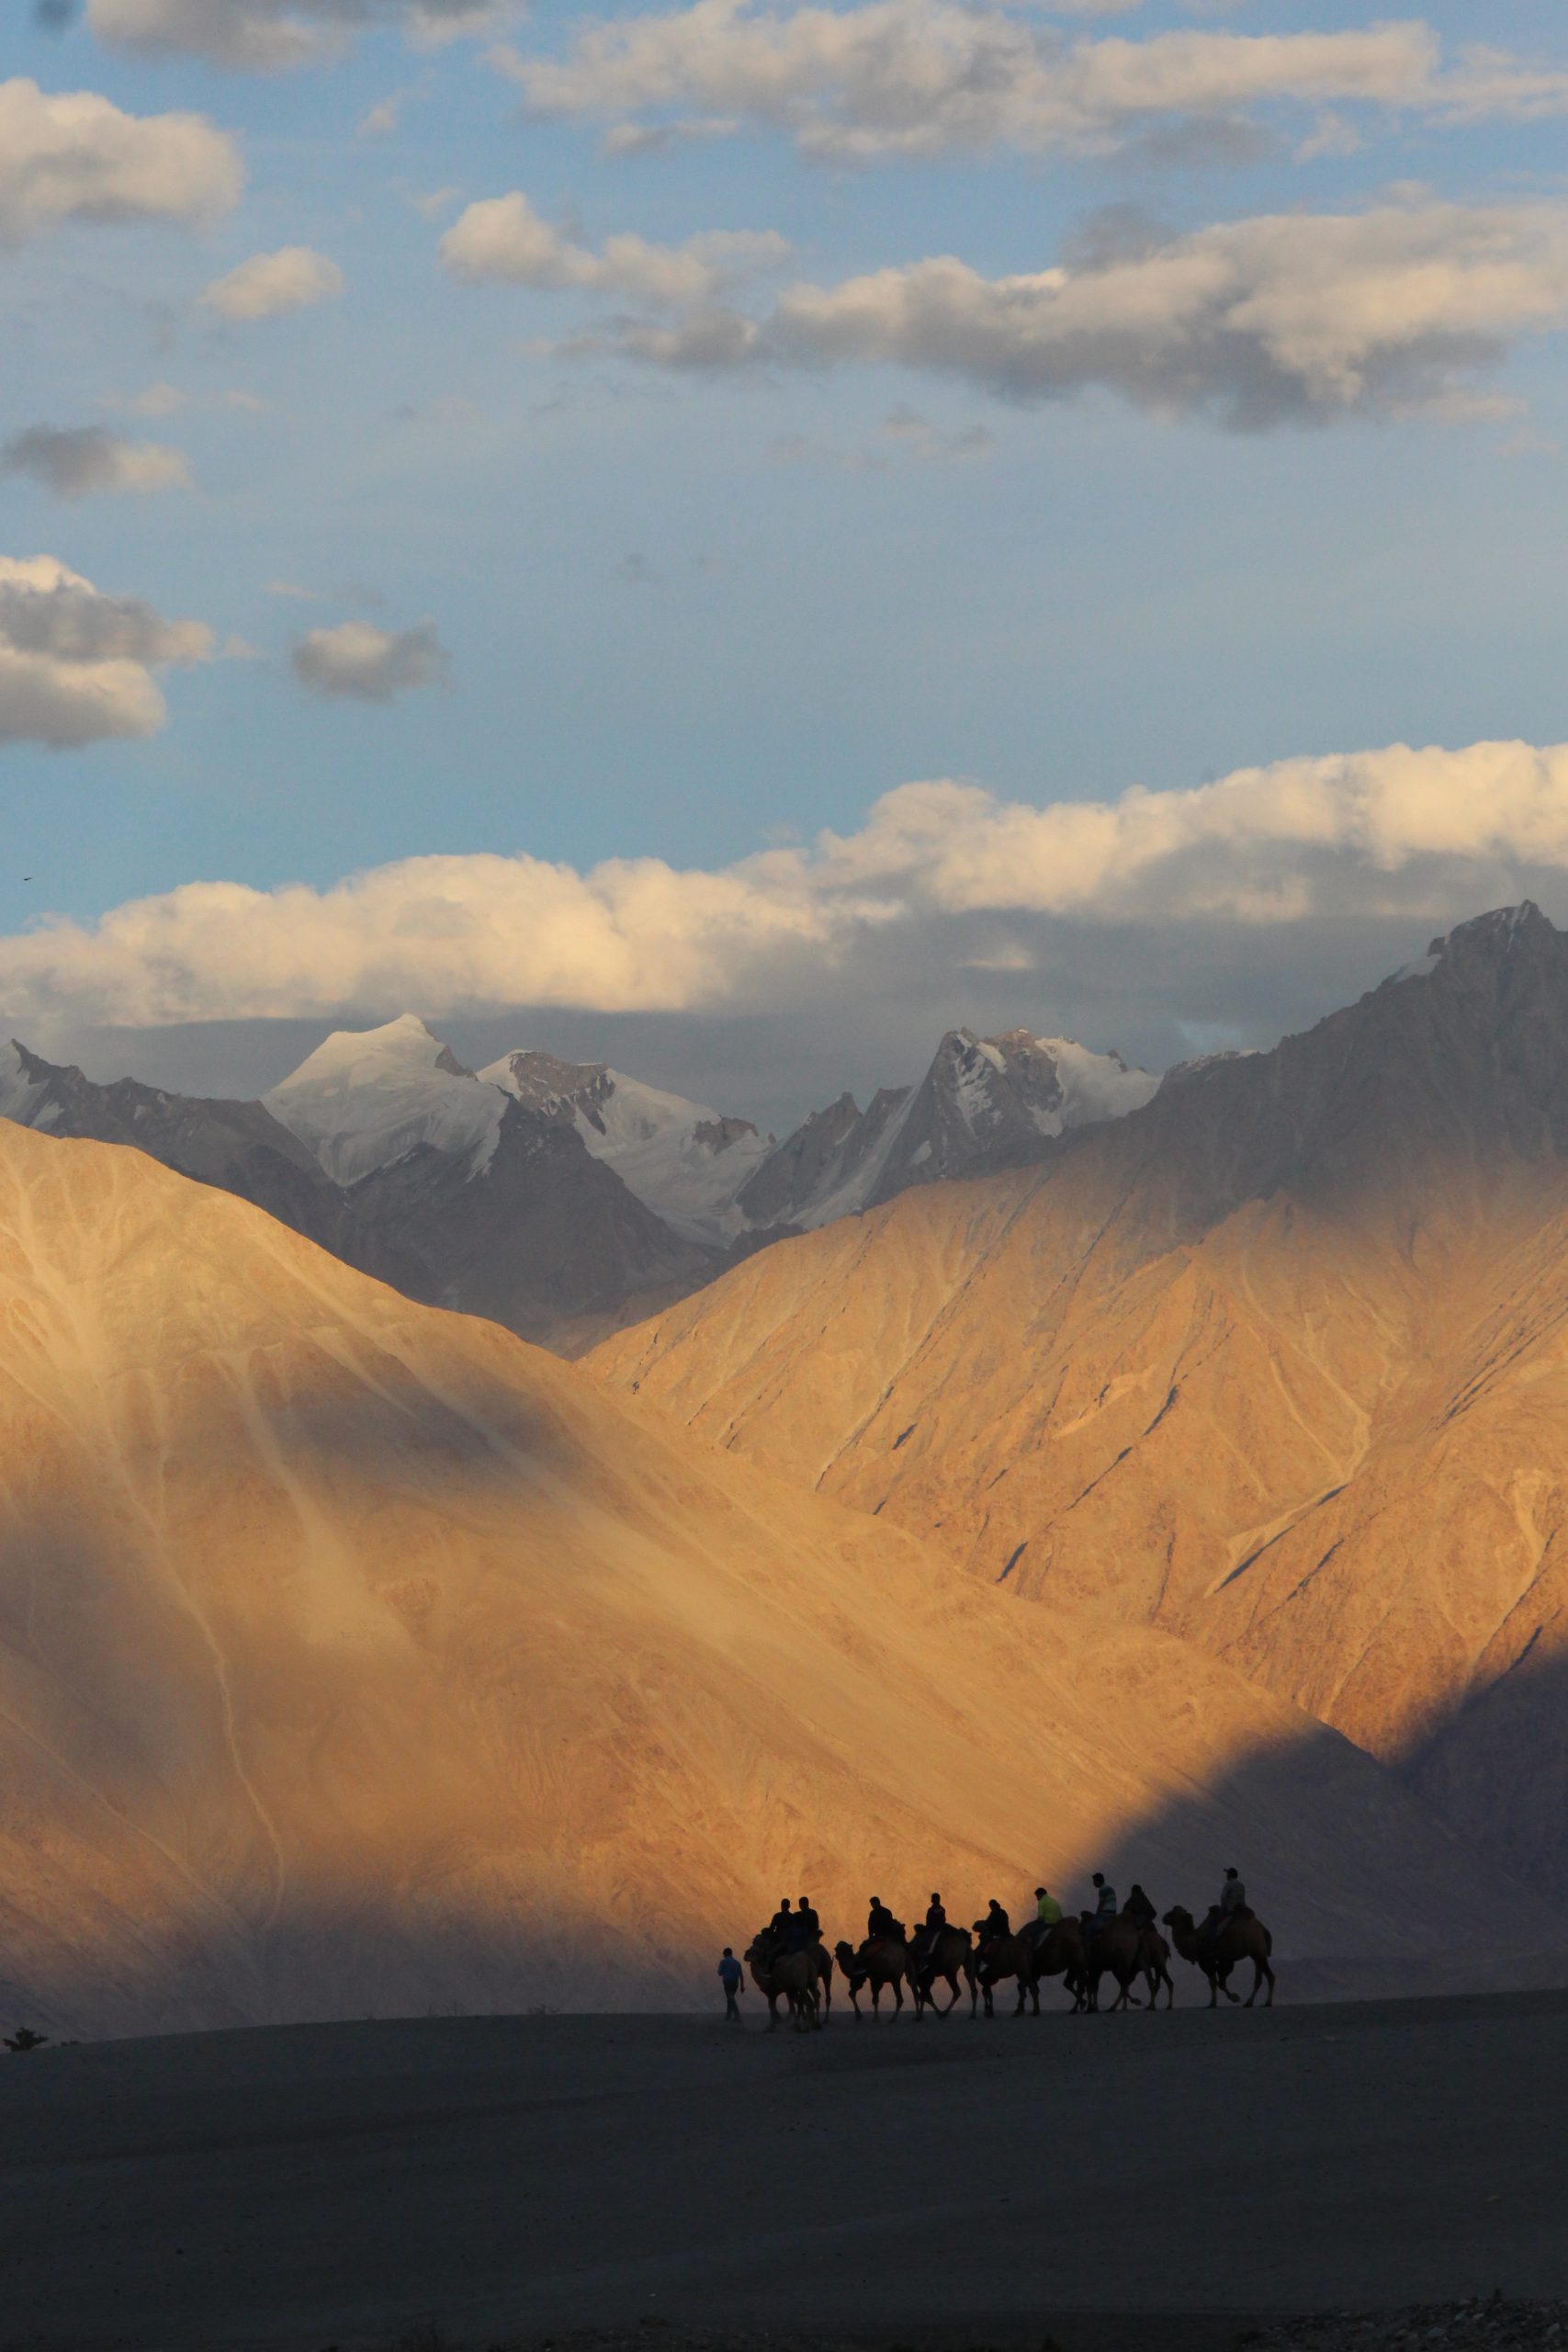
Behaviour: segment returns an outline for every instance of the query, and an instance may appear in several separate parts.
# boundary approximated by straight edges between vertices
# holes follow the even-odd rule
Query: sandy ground
[[[1047,2332],[1068,2352],[1193,2352],[1292,2312],[1568,2293],[1568,1995],[1544,1993],[1240,2012],[886,2025],[835,2023],[813,2039],[692,2019],[538,2018],[372,2022],[105,2043],[0,2061],[0,2345],[153,2352],[434,2342],[479,2346],[581,2330],[633,2330],[649,2351],[731,2328],[773,2336],[1038,2350]]]

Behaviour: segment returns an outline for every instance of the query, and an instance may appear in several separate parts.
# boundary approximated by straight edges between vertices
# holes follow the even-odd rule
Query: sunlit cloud
[[[616,857],[582,871],[523,854],[418,856],[356,874],[325,889],[201,882],[118,907],[90,925],[61,918],[0,942],[0,1008],[14,1026],[45,1013],[122,1023],[338,1015],[347,1008],[448,1012],[525,1004],[624,1012],[730,1012],[838,998],[875,969],[1025,972],[1067,933],[1082,942],[1110,933],[1126,972],[1151,974],[1174,956],[1199,963],[1239,930],[1258,941],[1327,925],[1338,934],[1395,917],[1436,927],[1554,876],[1568,888],[1568,749],[1505,742],[1284,760],[1191,788],[1134,789],[1116,800],[1027,805],[951,779],[908,784],[881,797],[858,831],[771,847],[720,869],[677,868],[652,857]]]
[[[15,78],[0,84],[0,243],[17,244],[69,221],[118,224],[149,221],[197,227],[231,209],[241,195],[244,176],[234,141],[200,116],[186,112],[136,117],[93,92],[46,94],[31,79]]]
[[[142,599],[105,594],[51,556],[0,560],[0,744],[29,741],[56,749],[77,748],[104,740],[145,738],[157,732],[167,717],[154,673],[164,667],[205,660],[211,651],[211,631],[202,623],[166,619]]]

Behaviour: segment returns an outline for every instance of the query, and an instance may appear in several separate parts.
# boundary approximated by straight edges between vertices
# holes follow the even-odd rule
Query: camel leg
[[[781,2023],[777,2005],[778,1997],[777,1993],[770,1993],[767,1996],[770,2018],[770,2031],[775,2030]]]
[[[1213,1970],[1206,1971],[1211,1990],[1211,1998],[1210,2005],[1211,2008],[1216,2008],[1218,2005],[1218,1977]]]
[[[892,1981],[892,1988],[895,1999],[895,2009],[893,2021],[897,2022],[904,2006],[902,1982],[896,1976]]]

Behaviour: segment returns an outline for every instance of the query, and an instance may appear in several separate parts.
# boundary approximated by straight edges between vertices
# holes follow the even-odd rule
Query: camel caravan
[[[1157,1918],[1153,1903],[1136,1883],[1122,1905],[1101,1873],[1095,1873],[1093,1905],[1069,1916],[1043,1886],[1035,1891],[1036,1914],[1017,1929],[998,1901],[969,1928],[949,1922],[940,1894],[932,1894],[923,1922],[911,1933],[875,1895],[871,1898],[865,1936],[858,1947],[842,1939],[829,1951],[816,1910],[804,1895],[794,1907],[787,1897],[743,1955],[754,1984],[767,2001],[772,2029],[786,2015],[798,2032],[819,2029],[831,2014],[835,1968],[843,1980],[857,2023],[863,2016],[860,1996],[869,1992],[872,2016],[880,2018],[884,1993],[890,1996],[892,2019],[902,2014],[908,1991],[917,2022],[929,2008],[938,2018],[949,2016],[967,1988],[971,2017],[994,2017],[994,1991],[1010,1982],[1016,1992],[1015,2016],[1041,2013],[1041,1985],[1058,1978],[1075,2013],[1098,2013],[1107,1978],[1115,1985],[1111,2010],[1174,2005],[1171,1951],[1199,1971],[1209,1985],[1209,2007],[1243,1999],[1229,1983],[1232,1973],[1250,1961],[1254,1978],[1244,2006],[1253,2007],[1261,1989],[1270,2007],[1275,1986],[1270,1933],[1249,1906],[1239,1874],[1230,1869],[1218,1899],[1201,1920],[1179,1905]],[[728,2015],[738,2018],[733,1985],[726,1976]]]

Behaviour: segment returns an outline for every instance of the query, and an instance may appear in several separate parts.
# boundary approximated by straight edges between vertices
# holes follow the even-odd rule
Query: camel
[[[834,1946],[838,1963],[845,1981],[857,2023],[861,2019],[857,1994],[869,1984],[874,2018],[879,2018],[880,1993],[886,1987],[892,1987],[895,2022],[904,2005],[903,1984],[908,1964],[908,1943],[894,1938],[867,1939],[857,1952],[845,1939]]]
[[[1061,1974],[1066,1990],[1072,1996],[1075,2013],[1087,2006],[1087,1960],[1082,1926],[1077,1918],[1066,1917],[1046,1927],[1042,1922],[1025,1929],[1023,1939],[1032,1947],[1033,1981],[1037,2007],[1039,1981]]]
[[[1253,2007],[1261,1985],[1268,1984],[1266,2006],[1272,2006],[1276,1978],[1270,1963],[1272,1944],[1270,1932],[1250,1910],[1224,1918],[1213,1935],[1200,1930],[1189,1910],[1177,1905],[1163,1916],[1178,1954],[1202,1972],[1210,1984],[1210,2007],[1217,2007],[1220,1991],[1234,2004],[1242,1997],[1230,1990],[1228,1979],[1234,1966],[1250,1959],[1254,1967],[1254,1984],[1244,2006]]]
[[[932,1933],[923,1928],[918,1931],[910,1949],[908,1973],[918,2022],[928,2005],[940,2018],[948,2016],[958,2001],[960,1974],[968,1982],[971,1997],[971,2016],[978,2014],[978,1984],[971,1932],[949,1925]],[[950,1985],[950,2000],[944,2007],[938,2007],[932,1997],[932,1987],[939,1977]]]
[[[1087,2008],[1098,2013],[1100,1979],[1108,1973],[1115,1976],[1120,1989],[1111,2010],[1143,2006],[1132,1993],[1132,1985],[1140,1973],[1147,1975],[1150,1963],[1149,1933],[1138,1921],[1118,1913],[1086,1939],[1086,1962]]]
[[[1011,1977],[1017,1980],[1017,1999],[1014,2015],[1021,2018],[1032,1996],[1035,2016],[1040,2013],[1038,1985],[1034,1972],[1034,1951],[1022,1931],[1003,1936],[987,1936],[978,1942],[976,1958],[977,1980],[986,2018],[994,2018],[993,1990],[995,1986]]]
[[[823,1980],[821,1962],[830,1970],[832,1962],[822,1948],[783,1953],[770,1931],[764,1930],[755,1938],[744,1955],[756,1985],[768,2000],[771,2031],[781,2023],[777,2004],[781,1996],[786,2000],[793,2026],[798,2032],[818,2030],[823,2020],[818,1988]]]
[[[1061,1974],[1077,2008],[1083,2006],[1084,1948],[1081,1928],[1075,1919],[1047,1925],[1036,1919],[1007,1938],[995,1937],[981,1941],[977,1950],[978,1981],[987,2018],[994,2015],[992,1992],[995,1985],[1011,1976],[1017,1979],[1018,1996],[1014,2015],[1021,2017],[1031,2001],[1034,2016],[1040,2014],[1040,1982],[1044,1978]]]

